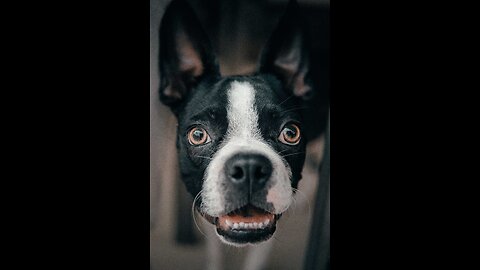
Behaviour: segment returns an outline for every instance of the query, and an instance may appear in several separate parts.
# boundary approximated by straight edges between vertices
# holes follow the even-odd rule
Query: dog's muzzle
[[[236,244],[240,244],[260,242],[268,239],[275,232],[276,226],[276,221],[280,218],[280,214],[276,215],[267,211],[269,208],[266,199],[267,185],[272,175],[273,166],[270,160],[262,154],[249,154],[241,153],[233,156],[225,162],[225,177],[224,184],[228,190],[226,196],[230,205],[227,209],[232,210],[227,213],[217,217],[205,216],[212,224],[216,225],[217,233],[225,238],[226,241]]]

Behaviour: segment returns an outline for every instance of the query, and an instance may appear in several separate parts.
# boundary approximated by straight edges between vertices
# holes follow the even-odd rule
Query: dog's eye
[[[278,139],[283,143],[285,144],[292,145],[297,145],[300,141],[301,137],[300,134],[300,130],[298,126],[292,123],[288,123],[290,124],[285,125],[280,134]]]
[[[191,145],[201,145],[209,143],[212,140],[206,131],[206,130],[200,127],[193,127],[188,133],[188,140]]]

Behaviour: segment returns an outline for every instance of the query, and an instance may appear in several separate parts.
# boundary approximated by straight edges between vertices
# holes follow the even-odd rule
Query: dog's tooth
[[[245,228],[245,223],[244,222],[240,222],[239,225],[240,228]]]
[[[254,228],[258,228],[258,225],[260,225],[256,222],[254,222],[253,225]]]
[[[225,220],[227,221],[225,221],[227,225],[227,226],[231,227],[233,223],[227,219]]]
[[[233,226],[234,229],[238,229],[239,228],[239,224],[238,223],[234,223]]]
[[[268,226],[269,222],[269,221],[270,220],[266,219],[263,224],[265,225],[263,226]]]

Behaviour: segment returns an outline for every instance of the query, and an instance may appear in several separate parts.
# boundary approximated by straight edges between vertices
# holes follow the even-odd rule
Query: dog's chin
[[[276,229],[276,222],[281,216],[281,214],[273,214],[249,204],[219,217],[204,216],[208,221],[216,226],[216,230],[221,240],[227,244],[238,246],[243,246],[249,244],[256,244],[268,240],[274,233]]]

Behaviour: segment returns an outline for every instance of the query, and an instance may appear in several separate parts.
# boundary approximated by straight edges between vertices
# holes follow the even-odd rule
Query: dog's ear
[[[174,113],[178,107],[190,92],[197,82],[204,76],[216,76],[220,74],[217,62],[207,36],[202,28],[198,19],[189,4],[183,0],[173,0],[167,8],[162,20],[159,33],[160,43],[159,61],[160,65],[160,98],[162,102],[170,107]]]
[[[299,7],[296,1],[292,0],[288,3],[285,13],[280,20],[277,26],[262,52],[259,65],[258,72],[272,74],[281,80],[284,86],[290,93],[295,95],[304,99],[310,99],[313,94],[313,86],[309,74],[310,69],[309,56],[309,42],[305,27],[301,16]]]

